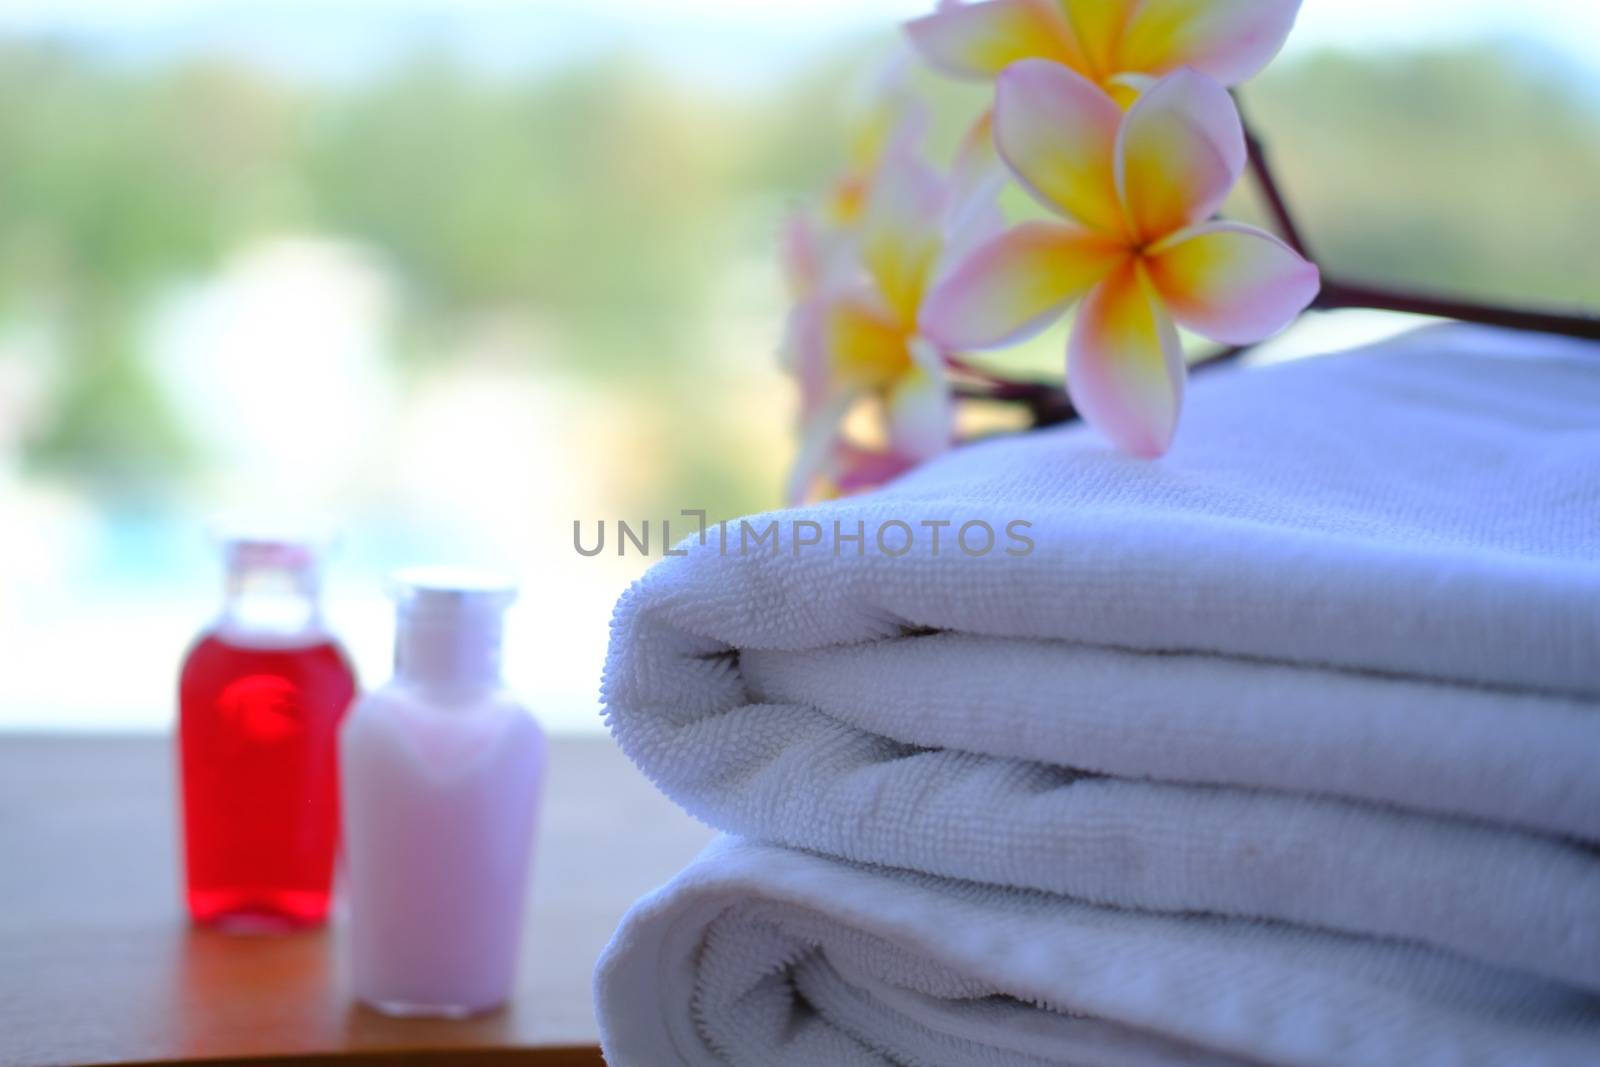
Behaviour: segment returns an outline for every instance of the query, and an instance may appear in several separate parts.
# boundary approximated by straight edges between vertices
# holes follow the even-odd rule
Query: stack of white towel
[[[654,568],[618,605],[603,698],[618,743],[671,798],[730,835],[630,913],[598,967],[597,997],[607,1056],[615,1064],[1600,1064],[1600,349],[1567,341],[1445,326],[1356,352],[1272,367],[1215,372],[1194,383],[1174,450],[1155,464],[1119,456],[1081,427],[966,446],[875,494],[776,516],[778,541],[740,550],[736,525]]]

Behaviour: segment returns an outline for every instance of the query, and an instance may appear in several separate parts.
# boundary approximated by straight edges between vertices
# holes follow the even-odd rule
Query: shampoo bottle
[[[319,602],[319,540],[296,533],[258,531],[225,536],[226,592],[219,618],[201,634],[183,662],[179,690],[179,735],[188,908],[196,922],[234,929],[263,930],[289,929],[322,923],[328,911],[338,837],[337,729],[355,694],[355,678],[344,652],[325,628]]]
[[[516,594],[509,584],[469,573],[430,569],[398,575],[398,611],[394,679],[358,702],[341,730],[340,750],[353,981],[357,998],[391,1015],[462,1017],[494,1008],[508,1000],[513,984],[545,761],[545,738],[533,717],[503,686],[500,667],[503,612]]]

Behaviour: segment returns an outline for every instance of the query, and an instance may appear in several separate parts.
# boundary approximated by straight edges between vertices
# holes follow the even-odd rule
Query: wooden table
[[[658,794],[606,739],[555,739],[519,981],[512,1003],[499,1013],[461,1022],[391,1020],[352,1002],[341,943],[345,925],[336,909],[330,930],[277,937],[228,935],[191,927],[182,909],[171,742],[157,738],[83,738],[0,735],[0,1066],[119,1063],[258,1063],[286,1055],[313,1064],[599,1065],[590,987],[592,965],[628,904],[679,870],[712,836]]]

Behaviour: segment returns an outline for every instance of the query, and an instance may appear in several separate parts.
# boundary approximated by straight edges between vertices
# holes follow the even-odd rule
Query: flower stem
[[[1327,310],[1357,308],[1389,310],[1434,316],[1512,329],[1551,333],[1589,339],[1600,339],[1600,317],[1578,312],[1565,312],[1548,309],[1512,307],[1342,280],[1325,273],[1320,292],[1311,307]],[[1313,259],[1272,169],[1262,140],[1247,126],[1246,137],[1250,171],[1257,182],[1274,225],[1286,244],[1308,259]]]
[[[1415,313],[1519,330],[1550,333],[1600,341],[1600,317],[1585,314],[1503,306],[1456,299],[1428,293],[1392,289],[1325,278],[1318,296],[1311,307],[1323,309],[1365,308]]]
[[[1249,169],[1266,201],[1266,205],[1275,227],[1285,242],[1295,251],[1308,260],[1313,258],[1272,172],[1263,142],[1247,125],[1245,131]]]
[[[1028,409],[1033,429],[1074,421],[1079,415],[1062,385],[1053,382],[1012,380],[975,366],[961,356],[946,356],[947,362],[954,370],[982,380],[975,382],[961,382],[953,385],[953,393],[957,398],[1024,405]],[[1248,346],[1232,346],[1204,356],[1190,364],[1191,371],[1198,371],[1231,362],[1248,350]]]

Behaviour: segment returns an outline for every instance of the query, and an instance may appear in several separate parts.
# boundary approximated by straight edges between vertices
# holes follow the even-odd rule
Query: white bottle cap
[[[396,675],[408,683],[444,690],[475,690],[498,687],[504,611],[516,599],[516,585],[501,574],[449,567],[417,567],[398,572],[394,579],[397,600]]]

